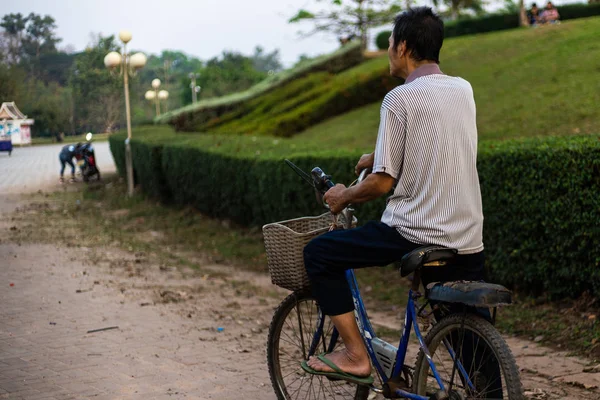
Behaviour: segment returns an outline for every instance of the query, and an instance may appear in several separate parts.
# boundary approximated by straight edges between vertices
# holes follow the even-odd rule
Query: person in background
[[[528,13],[528,21],[530,26],[536,26],[539,24],[540,20],[540,13],[536,3],[532,3],[531,9]]]
[[[61,164],[60,177],[60,183],[64,183],[64,171],[67,163],[71,168],[71,177],[70,182],[75,182],[75,166],[72,160],[80,150],[81,144],[79,143],[75,145],[67,145],[63,147],[59,155],[59,159]]]
[[[559,18],[560,20],[560,16],[558,12],[558,11],[550,1],[546,5],[545,9],[541,15],[541,23],[547,24],[550,23],[554,24],[555,23],[560,23]]]

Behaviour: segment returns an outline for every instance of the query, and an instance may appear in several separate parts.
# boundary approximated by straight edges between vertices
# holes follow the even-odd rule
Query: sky
[[[288,19],[302,7],[318,11],[319,3],[311,0],[99,0],[0,0],[0,15],[19,12],[26,15],[32,12],[43,15],[49,14],[57,21],[57,36],[63,39],[59,49],[71,44],[77,52],[83,50],[91,40],[91,33],[107,35],[115,34],[124,29],[132,32],[131,48],[155,55],[166,49],[179,50],[204,60],[217,56],[224,50],[234,50],[248,55],[252,54],[255,46],[260,45],[267,51],[279,49],[283,65],[288,67],[294,64],[302,54],[313,56],[333,51],[340,45],[333,35],[322,35],[301,39],[297,33],[300,29],[309,30],[311,25],[287,24]],[[574,0],[556,0],[556,5]],[[501,4],[502,0],[492,0],[497,4]],[[525,0],[528,6],[532,1]]]
[[[282,62],[287,66],[294,64],[302,53],[311,56],[331,52],[339,46],[335,37],[325,35],[302,39],[296,34],[303,26],[287,24],[287,20],[300,8],[313,3],[308,0],[106,0],[0,0],[0,15],[19,12],[26,15],[31,12],[44,15],[49,14],[56,20],[58,37],[63,39],[59,48],[71,45],[78,51],[83,50],[90,41],[90,33],[115,34],[124,29],[133,32],[131,47],[154,55],[165,49],[180,50],[204,60],[217,56],[225,49],[239,51],[245,54],[252,54],[256,45],[261,45],[267,52],[279,48]]]

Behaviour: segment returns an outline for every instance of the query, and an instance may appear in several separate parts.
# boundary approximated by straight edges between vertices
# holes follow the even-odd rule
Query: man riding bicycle
[[[354,305],[345,274],[345,270],[376,266],[384,266],[399,260],[406,254],[422,245],[437,245],[459,250],[456,262],[444,267],[422,269],[424,286],[433,281],[478,280],[483,279],[484,257],[482,235],[483,218],[479,181],[476,167],[477,145],[476,111],[472,88],[464,79],[443,74],[438,65],[444,30],[442,20],[429,7],[418,7],[407,11],[396,17],[388,51],[391,76],[405,79],[405,83],[388,93],[382,103],[378,136],[374,152],[361,157],[356,167],[356,172],[369,167],[373,172],[357,186],[347,188],[339,183],[324,195],[332,213],[338,213],[350,204],[363,203],[380,197],[392,191],[380,222],[372,221],[359,228],[329,232],[312,240],[304,249],[304,258],[313,293],[322,311],[331,318],[345,344],[345,349],[320,357],[312,357],[303,367],[309,372],[333,372],[331,365],[355,377],[369,377],[371,365],[353,313]]]

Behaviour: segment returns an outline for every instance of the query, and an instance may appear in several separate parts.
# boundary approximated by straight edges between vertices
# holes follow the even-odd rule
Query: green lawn
[[[379,119],[380,103],[375,103],[352,111],[337,117],[335,117],[312,127],[300,134],[295,136],[292,140],[307,143],[316,142],[327,148],[337,148],[360,149],[366,152],[370,152],[374,150],[379,124]]]
[[[600,30],[600,17],[568,21],[557,26],[545,26],[535,29],[521,29],[504,32],[457,38],[447,41],[442,53],[442,69],[448,74],[461,76],[470,81],[473,87],[478,110],[478,126],[481,138],[501,138],[538,135],[564,135],[595,132],[600,121],[598,106],[600,102],[600,81],[598,77],[600,70],[600,42],[597,37]]]
[[[600,42],[597,38],[600,27],[600,17],[568,21],[558,26],[541,27],[536,29],[520,29],[448,39],[443,46],[441,57],[441,68],[445,73],[467,79],[473,86],[478,112],[478,126],[481,139],[500,139],[529,136],[565,135],[595,133],[600,122],[598,107],[600,103]],[[374,145],[379,119],[379,101],[312,126],[298,135],[294,140],[319,143],[324,146],[356,148],[370,150]],[[384,72],[387,58],[383,57],[354,68],[367,68]],[[275,96],[283,87],[274,91],[270,96]]]

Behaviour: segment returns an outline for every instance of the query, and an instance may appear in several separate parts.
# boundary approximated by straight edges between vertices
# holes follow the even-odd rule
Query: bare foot
[[[369,376],[371,372],[371,364],[365,351],[365,356],[355,356],[346,349],[343,349],[326,355],[326,358],[339,367],[343,371],[352,375],[363,377]],[[334,372],[331,368],[319,360],[316,356],[312,356],[307,363],[314,370],[322,372]]]

